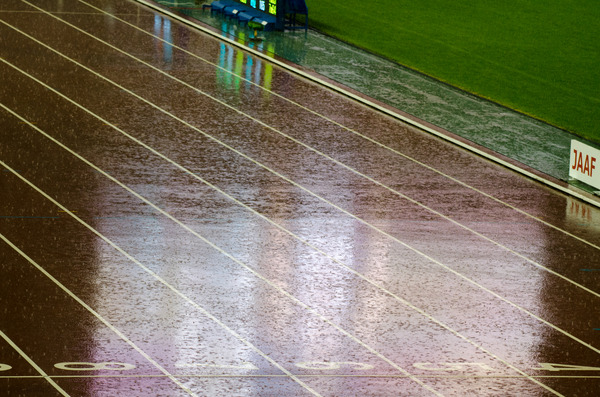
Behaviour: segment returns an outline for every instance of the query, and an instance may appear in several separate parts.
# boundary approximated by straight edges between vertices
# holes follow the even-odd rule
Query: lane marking
[[[105,236],[70,211],[69,215],[82,225],[100,238],[128,259],[134,263],[160,283],[201,312],[206,316],[224,329],[245,345],[257,353],[262,357],[314,395],[319,396],[321,395],[307,385],[255,346],[250,342],[194,301],[160,277],[159,275],[144,265]],[[60,208],[66,210],[65,207],[18,173],[12,173],[47,199]],[[1,234],[0,237],[27,259],[28,257]],[[0,164],[11,170],[11,168],[0,159]],[[195,395],[183,385],[180,386],[190,394]],[[180,384],[176,379],[172,379],[175,383]],[[8,109],[2,104],[0,104],[3,108]],[[48,273],[44,274],[51,277]],[[114,179],[108,175],[105,176]],[[38,268],[43,271],[41,267]]]
[[[55,143],[75,156],[96,171],[103,174],[108,178],[134,195],[171,219],[179,225],[227,256],[232,258],[235,262],[246,268],[267,283],[277,289],[279,288],[247,266],[223,251],[218,247],[214,245],[181,222],[159,208],[154,204],[149,201],[123,184],[115,178],[109,175],[89,161],[49,135],[34,125],[30,126]],[[506,366],[523,375],[528,376],[527,374],[505,360],[467,338],[419,308],[404,299],[381,287],[361,274],[351,269],[347,265],[341,264],[352,272],[380,289],[406,306],[415,311],[439,325],[461,339],[506,365]],[[0,104],[6,110],[18,118],[24,120],[20,115]],[[302,302],[298,301],[303,307],[306,306],[310,310],[315,312],[319,317],[326,319],[313,309],[309,307]],[[532,382],[536,383],[554,393],[555,391],[531,378]],[[98,116],[89,111],[87,112],[99,118]],[[384,360],[395,367],[394,364]],[[283,289],[283,294],[288,294]],[[293,301],[297,299],[292,296]],[[73,213],[72,217],[77,217]],[[340,329],[342,333],[346,331]],[[340,263],[336,259],[336,263]]]
[[[422,379],[514,379],[525,380],[528,378],[517,375],[481,375],[439,374],[426,374],[422,375],[413,375],[417,378]],[[241,374],[237,375],[229,374],[175,374],[177,378],[209,379],[216,378],[228,379],[237,378],[243,378],[247,379],[258,378],[266,379],[271,378],[289,378],[285,375],[255,374]],[[409,377],[403,375],[381,374],[300,374],[296,377],[303,378],[362,378],[367,379],[371,378],[378,379],[409,379]],[[117,374],[113,375],[53,375],[47,377],[53,379],[125,379],[164,378],[164,375],[122,375]],[[600,376],[590,375],[532,375],[533,378],[540,379],[600,379]],[[0,379],[42,379],[45,377],[37,376],[0,376]]]
[[[349,367],[356,370],[370,370],[374,368],[374,366],[370,364],[358,362],[329,362],[312,361],[308,362],[304,362],[296,363],[296,366],[303,369],[312,370],[323,370],[328,371],[341,369],[343,367]]]
[[[52,379],[22,350],[0,329],[0,335],[14,350],[18,352],[20,356],[24,358],[41,376],[43,378],[55,388],[61,395],[67,397],[71,396],[64,390]],[[0,238],[4,238],[1,233]]]
[[[204,363],[182,364],[175,364],[175,368],[204,368],[227,369],[231,369],[254,370],[258,370],[260,369],[250,362],[243,362],[240,364],[231,365],[223,364],[210,364]]]
[[[592,350],[600,354],[600,350],[578,338],[564,330],[511,301],[444,264],[434,258],[404,242],[392,235],[373,225],[320,196],[276,171],[223,142],[147,100],[92,70],[32,37],[2,21],[0,21],[21,33],[81,67],[135,97],[154,108],[178,121],[226,148],[302,190],[325,203],[395,242],[427,259],[451,273],[497,298],[542,323],[552,328],[575,341]],[[5,60],[0,58],[0,60],[10,66],[46,87],[92,115],[94,114],[82,106],[59,92]],[[75,27],[76,31],[81,29]],[[90,33],[82,31],[87,35]],[[24,0],[20,0],[26,3],[28,3]]]
[[[0,219],[61,219],[60,217],[54,216],[0,216]]]
[[[132,364],[127,363],[113,362],[102,362],[98,363],[88,362],[61,362],[54,365],[57,369],[72,371],[94,371],[103,370],[118,371],[131,370],[136,368],[136,366]]]
[[[467,231],[488,242],[524,260],[532,265],[557,277],[583,290],[600,298],[600,293],[588,288],[561,274],[541,264],[478,232],[408,196],[362,173],[302,142],[280,131],[232,106],[189,84],[140,59],[66,21],[51,14],[39,7],[33,5],[25,0],[21,1],[41,11],[63,23],[126,56],[214,101],[272,131],[328,160],[382,188],[387,190],[396,195]],[[247,159],[251,158],[227,145],[223,142],[200,130],[174,115],[127,89],[45,44],[17,29],[13,28],[24,35],[72,62],[147,103],[173,118],[187,125],[220,144],[233,150]],[[331,205],[331,202],[313,193],[306,188],[300,187],[305,191],[317,198]],[[282,175],[252,159],[253,162],[278,176]],[[600,247],[590,244],[600,250]]]
[[[600,367],[596,367],[584,366],[565,364],[549,363],[539,363],[541,367],[537,368],[532,368],[533,370],[552,371],[593,371],[595,372],[600,371]]]
[[[83,0],[78,1],[140,31],[214,67],[234,76],[271,94],[278,97],[343,129],[384,149],[404,158],[465,187],[490,199],[546,226],[561,232],[600,251],[600,246],[584,239],[527,212],[475,187],[468,184],[410,156],[388,146],[376,140],[313,110],[250,80],[241,75],[237,75],[232,71],[201,57],[198,55],[172,43],[116,16],[92,5]],[[184,20],[175,14],[171,15],[180,22],[186,22],[187,25],[191,26],[220,40],[229,42],[229,40],[217,35],[199,25],[194,24]],[[327,88],[331,88],[315,77],[310,77],[304,76],[300,73],[296,73],[296,69],[286,64],[277,65],[286,70],[297,74]],[[247,51],[270,62],[277,64],[274,59],[259,52],[256,55],[250,48],[234,41],[233,45],[245,51]],[[135,0],[149,7],[146,2]],[[414,127],[415,123],[409,123]],[[156,6],[151,8],[159,9]],[[407,121],[400,118],[400,121]],[[600,206],[597,202],[595,206]],[[417,128],[421,128],[418,124]]]
[[[89,312],[136,351],[149,362],[172,381],[189,394],[197,397],[195,394],[179,381],[156,361],[153,359],[124,334],[114,326],[107,320],[82,300],[53,276],[6,237],[0,233],[0,238],[14,250],[36,268],[75,301]]]

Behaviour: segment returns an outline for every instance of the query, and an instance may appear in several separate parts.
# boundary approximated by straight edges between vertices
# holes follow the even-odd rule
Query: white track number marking
[[[429,371],[466,371],[473,368],[488,371],[493,371],[493,368],[484,363],[440,363],[436,364],[430,363],[416,363],[412,365],[416,368]]]
[[[549,363],[540,363],[540,368],[532,368],[533,370],[552,371],[600,371],[600,367],[595,367],[583,366],[563,364]]]
[[[112,362],[102,362],[98,363],[86,362],[63,362],[55,364],[55,367],[59,369],[71,371],[87,371],[106,370],[117,371],[130,370],[135,368],[135,365],[126,363]]]
[[[335,370],[339,369],[343,367],[349,367],[353,369],[360,370],[367,370],[375,368],[372,365],[364,363],[354,362],[324,362],[313,361],[307,362],[296,363],[296,366],[303,369],[316,370]]]
[[[232,369],[255,370],[260,369],[253,364],[248,362],[243,362],[242,364],[236,365],[211,364],[198,363],[192,364],[176,364],[175,366],[178,368],[209,368],[228,369]]]

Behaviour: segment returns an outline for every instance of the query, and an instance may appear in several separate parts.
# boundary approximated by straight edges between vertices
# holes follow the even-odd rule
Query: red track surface
[[[125,0],[35,1],[4,0],[0,8],[1,91],[0,130],[0,394],[8,396],[181,396],[298,396],[545,395],[595,396],[600,388],[600,212],[358,104],[191,29]]]

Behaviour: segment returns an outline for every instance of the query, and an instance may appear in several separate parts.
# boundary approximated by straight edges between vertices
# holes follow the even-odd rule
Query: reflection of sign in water
[[[567,224],[571,226],[583,227],[591,229],[591,230],[600,231],[600,209],[584,203],[570,197],[567,197],[566,218]]]
[[[263,62],[260,58],[251,56],[226,44],[221,42],[219,52],[219,67],[216,74],[218,84],[225,89],[232,89],[239,92],[241,86],[241,82],[245,80],[245,86],[249,87],[254,83],[263,87],[270,91],[272,78],[272,64],[267,62]],[[266,51],[273,52],[274,50],[273,46],[269,44]],[[262,50],[261,43],[257,49]]]

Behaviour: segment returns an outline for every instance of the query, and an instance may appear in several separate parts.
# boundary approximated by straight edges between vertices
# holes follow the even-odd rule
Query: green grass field
[[[311,26],[325,33],[380,55],[457,87],[524,113],[600,143],[600,2],[596,0],[514,0],[510,1],[486,0],[362,0],[307,0]]]

